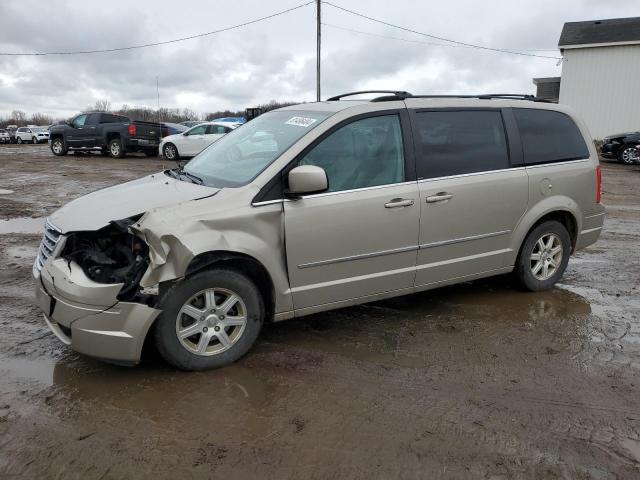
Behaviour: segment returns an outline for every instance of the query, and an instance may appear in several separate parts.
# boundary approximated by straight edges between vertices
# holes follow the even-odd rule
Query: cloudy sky
[[[155,77],[159,77],[161,107],[190,108],[200,113],[224,109],[238,109],[272,100],[315,100],[315,6],[309,5],[284,15],[231,31],[178,43],[121,52],[86,55],[19,57],[0,56],[0,116],[19,108],[29,114],[40,112],[59,117],[69,116],[100,99],[108,99],[112,105],[157,106]],[[467,48],[445,47],[433,44],[443,43],[366,20],[324,4],[323,26],[323,98],[342,92],[367,88],[402,89],[417,93],[535,92],[531,77],[560,76],[561,68],[554,59],[519,56]],[[91,1],[81,0],[2,0],[0,18],[0,52],[46,52],[113,48],[169,40],[227,27],[302,4],[305,0],[166,1],[126,0]],[[335,4],[411,29],[464,42],[505,49],[553,49],[532,53],[558,57],[557,42],[564,22],[640,15],[638,0],[452,0],[448,1],[384,0],[332,0]]]

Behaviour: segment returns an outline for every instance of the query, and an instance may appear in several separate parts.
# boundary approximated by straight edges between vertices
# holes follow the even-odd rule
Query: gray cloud
[[[200,112],[229,108],[237,109],[274,99],[309,100],[315,99],[315,28],[313,7],[309,6],[281,17],[230,32],[176,44],[124,52],[54,57],[0,57],[0,115],[15,109],[67,116],[105,97],[115,106],[122,104],[156,106],[156,75],[160,80],[161,105],[167,107],[188,107]],[[51,51],[108,48],[166,40],[235,24],[299,4],[297,0],[266,2],[250,0],[228,3],[193,0],[188,3],[114,0],[108,2],[5,0],[0,25],[0,51]],[[532,77],[558,75],[561,71],[554,60],[513,56],[462,48],[450,48],[397,41],[325,27],[323,38],[323,96],[366,87],[405,89],[420,93],[473,93],[490,91],[533,92]],[[615,2],[522,0],[515,9],[511,1],[495,0],[481,5],[471,0],[438,3],[401,0],[402,5],[378,0],[364,3],[353,0],[335,0],[339,4],[400,25],[467,42],[514,49],[555,48],[564,21],[634,15],[635,0],[619,0]],[[323,18],[327,23],[383,35],[428,42],[426,38],[375,24],[325,6]]]

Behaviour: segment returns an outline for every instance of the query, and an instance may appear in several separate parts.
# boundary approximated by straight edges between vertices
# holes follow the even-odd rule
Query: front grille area
[[[45,226],[43,238],[39,248],[37,257],[35,262],[35,266],[40,272],[45,262],[54,251],[57,244],[61,236],[61,232],[47,220]]]

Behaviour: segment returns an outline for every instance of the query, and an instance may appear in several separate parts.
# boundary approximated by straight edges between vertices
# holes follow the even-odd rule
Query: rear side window
[[[513,110],[519,130],[523,147],[523,151],[525,164],[538,164],[588,158],[589,152],[582,135],[572,119],[563,113],[555,111],[534,109],[515,108]]]
[[[439,111],[417,112],[416,117],[417,136],[416,141],[418,150],[417,171],[419,179],[432,178],[462,174],[504,169],[509,167],[509,159],[504,125],[500,111],[468,110],[470,111]]]

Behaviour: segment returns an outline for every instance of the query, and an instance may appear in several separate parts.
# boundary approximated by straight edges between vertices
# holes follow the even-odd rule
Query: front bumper
[[[79,353],[111,362],[123,364],[137,364],[140,360],[145,337],[160,311],[142,304],[114,300],[114,304],[107,306],[99,306],[86,304],[64,297],[54,285],[48,281],[46,274],[36,276],[35,304],[43,311],[45,322],[58,339]],[[47,261],[43,272],[51,262]]]
[[[601,153],[602,157],[612,159],[616,159],[617,157],[617,151],[620,145],[617,143],[603,143],[602,147],[601,148]]]

